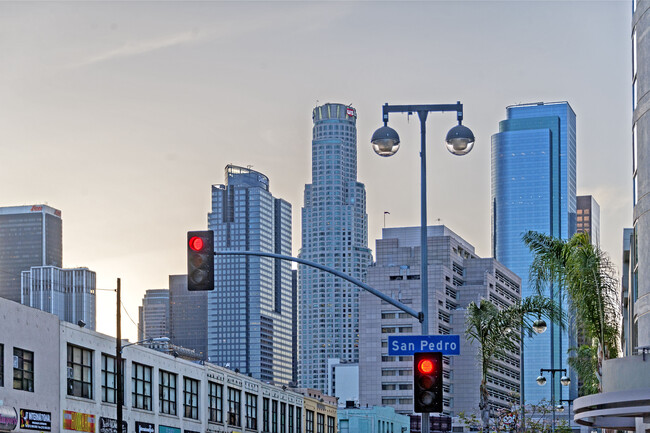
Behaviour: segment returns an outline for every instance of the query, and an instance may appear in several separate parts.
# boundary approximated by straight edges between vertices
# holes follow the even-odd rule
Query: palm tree
[[[477,304],[473,302],[468,305],[466,319],[466,336],[468,341],[478,343],[478,357],[481,368],[481,383],[479,389],[479,406],[484,431],[488,431],[490,413],[488,403],[487,378],[488,371],[495,357],[504,356],[509,352],[518,352],[520,345],[520,329],[530,332],[533,327],[534,320],[542,317],[554,320],[562,325],[563,316],[560,308],[551,299],[540,296],[532,296],[523,299],[515,304],[506,308],[500,309],[488,300],[482,300]]]
[[[530,281],[540,295],[550,283],[554,289],[551,296],[556,297],[560,293],[566,297],[575,317],[576,325],[584,334],[587,340],[595,341],[593,349],[579,348],[572,350],[575,356],[570,359],[570,365],[580,374],[584,384],[590,383],[587,367],[595,364],[597,381],[602,384],[602,360],[618,356],[618,323],[620,307],[618,300],[618,282],[615,268],[606,254],[596,246],[592,245],[588,233],[578,233],[566,241],[541,233],[529,231],[523,237],[524,243],[528,245],[535,257],[530,268]],[[591,361],[587,360],[590,353],[592,357]],[[582,393],[593,390],[583,389]]]

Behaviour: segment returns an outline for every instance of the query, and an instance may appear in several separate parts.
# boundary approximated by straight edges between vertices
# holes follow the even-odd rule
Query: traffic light
[[[435,412],[439,413],[443,411],[443,391],[442,387],[443,383],[443,374],[442,353],[440,352],[414,353],[413,381],[414,401],[414,413],[426,413]]]
[[[188,291],[201,291],[214,290],[214,234],[212,230],[206,231],[189,231],[187,237]]]

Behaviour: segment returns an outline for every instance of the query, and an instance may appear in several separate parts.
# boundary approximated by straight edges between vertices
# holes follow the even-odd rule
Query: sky
[[[305,184],[311,182],[311,114],[314,107],[327,102],[352,104],[358,111],[358,180],[366,185],[370,248],[380,236],[386,211],[386,227],[420,226],[419,120],[393,113],[388,124],[399,132],[403,145],[395,156],[383,159],[373,153],[368,140],[381,123],[381,104],[464,104],[464,122],[476,135],[475,149],[465,157],[452,156],[444,147],[445,134],[455,123],[455,113],[432,113],[427,120],[428,224],[444,224],[474,245],[479,256],[491,257],[490,204],[490,146],[507,106],[520,103],[568,101],[577,115],[577,194],[594,196],[601,206],[601,246],[620,267],[623,228],[632,226],[631,137],[631,1],[614,1],[445,1],[389,2],[385,1],[195,2],[0,2],[0,207],[44,203],[63,211],[63,266],[86,266],[97,273],[97,331],[115,336],[115,290],[117,277],[122,279],[122,336],[137,340],[138,308],[147,289],[168,288],[168,275],[186,273],[186,231],[206,229],[212,184],[223,184],[226,164],[248,166],[269,176],[271,193],[293,205],[293,255],[300,249],[300,215]]]

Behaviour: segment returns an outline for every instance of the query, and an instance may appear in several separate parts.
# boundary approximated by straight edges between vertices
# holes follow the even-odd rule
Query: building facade
[[[37,431],[44,432],[80,431],[85,432],[116,432],[117,375],[114,337],[98,333],[60,320],[54,315],[0,299],[0,316],[4,318],[0,344],[0,430],[20,433]],[[298,392],[266,383],[243,374],[208,363],[192,362],[137,345],[127,346],[124,340],[122,354],[124,361],[124,398],[123,417],[126,427],[123,432],[193,433],[273,432],[304,433],[306,413],[303,396]],[[323,409],[336,419],[336,405],[327,404]]]
[[[96,330],[96,273],[86,268],[78,268],[64,269],[52,266],[37,266],[21,273],[21,304],[54,314],[62,320],[76,324],[80,321],[91,330]]]
[[[576,232],[579,233],[586,232],[589,234],[592,244],[598,246],[600,245],[600,207],[596,200],[590,195],[586,195],[584,196],[577,196],[576,227]]]
[[[507,108],[507,119],[499,123],[499,133],[492,136],[492,245],[494,257],[523,279],[522,297],[533,295],[534,289],[528,285],[529,267],[533,258],[532,254],[522,241],[522,234],[530,230],[553,236],[562,239],[569,239],[576,231],[576,115],[567,102],[553,103],[540,103],[511,106]],[[544,399],[551,401],[551,386],[540,387],[534,382],[541,369],[569,368],[567,361],[569,344],[569,332],[549,323],[549,328],[545,333],[525,338],[522,370],[524,374],[522,384],[525,401],[534,405]],[[560,375],[555,375],[556,399],[574,398],[577,394],[577,380],[572,380],[569,396],[559,383]],[[562,294],[549,286],[548,293],[567,311],[566,303],[562,304]]]
[[[45,205],[5,207],[0,208],[0,270],[0,297],[17,302],[21,302],[21,272],[27,271],[34,266],[51,266],[62,267],[62,226],[61,211]]]
[[[220,365],[226,365],[259,379],[287,385],[292,379],[292,307],[291,266],[289,262],[264,257],[242,256],[216,256],[215,261],[215,290],[208,293],[208,356],[211,361]],[[259,172],[243,167],[228,165],[225,171],[225,184],[212,186],[212,210],[208,217],[208,228],[214,231],[215,249],[267,252],[291,256],[291,204],[271,195],[268,177]]]
[[[170,322],[169,318],[170,302],[170,291],[167,289],[152,289],[146,291],[142,300],[142,304],[139,308],[138,339],[139,341],[150,338],[165,337],[169,337]]]
[[[169,320],[170,326],[169,337],[172,344],[195,351],[203,360],[207,360],[207,311],[208,291],[187,291],[187,275],[169,275]]]
[[[429,226],[427,236],[428,257],[429,309],[428,313],[430,333],[443,335],[454,334],[460,335],[460,356],[443,356],[443,406],[445,415],[454,416],[462,412],[469,415],[478,411],[481,374],[477,358],[478,348],[465,339],[465,309],[469,303],[487,299],[500,308],[508,307],[520,299],[521,281],[519,277],[494,259],[477,257],[473,246],[445,226]],[[388,337],[392,335],[421,335],[421,325],[416,319],[375,296],[364,292],[361,296],[361,341],[359,370],[360,406],[391,406],[398,413],[406,415],[413,414],[413,356],[392,356],[388,354]],[[368,284],[417,311],[421,309],[420,227],[383,228],[382,237],[376,244],[376,261],[368,270]],[[495,360],[488,374],[489,405],[495,409],[509,407],[513,403],[517,403],[520,381],[519,353],[510,353],[505,357]]]
[[[365,281],[367,267],[371,261],[371,253],[368,247],[368,220],[366,212],[365,186],[357,180],[356,110],[348,105],[330,103],[315,108],[313,112],[312,159],[312,178],[310,184],[305,185],[302,213],[302,246],[298,257],[337,269],[361,281]],[[328,360],[336,358],[346,362],[358,362],[359,328],[359,287],[311,267],[300,265],[299,271],[300,327],[300,358],[299,380],[300,386],[326,391],[328,386]]]
[[[621,291],[623,307],[622,345],[624,357],[603,361],[603,393],[578,398],[574,403],[575,421],[592,429],[597,427],[641,432],[650,430],[650,363],[647,359],[650,348],[650,213],[650,121],[650,11],[650,0],[633,0],[631,41],[632,53],[632,99],[633,103],[632,132],[633,162],[632,166],[633,188],[633,229],[624,229],[623,240],[623,278]]]

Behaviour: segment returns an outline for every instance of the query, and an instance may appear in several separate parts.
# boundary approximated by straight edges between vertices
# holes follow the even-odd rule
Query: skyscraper
[[[481,258],[477,256],[472,245],[445,226],[428,226],[427,231],[428,259],[429,309],[428,314],[431,334],[460,334],[460,356],[443,356],[443,412],[454,417],[463,411],[468,417],[473,413],[478,414],[479,392],[481,374],[477,359],[478,345],[469,343],[465,337],[466,308],[470,303],[488,299],[499,308],[509,307],[520,299],[520,278],[493,258]],[[359,369],[360,406],[392,406],[398,413],[413,414],[413,356],[388,356],[388,337],[396,335],[420,335],[420,324],[416,319],[369,293],[363,292],[360,297],[361,343]],[[420,227],[383,228],[381,239],[376,240],[376,262],[368,270],[368,284],[417,311],[421,310],[421,278]],[[488,373],[489,404],[491,409],[509,408],[517,399],[520,383],[519,355],[509,351],[505,356],[499,357],[493,361]]]
[[[228,365],[261,380],[288,385],[292,377],[292,311],[291,266],[289,262],[268,258],[248,256],[216,256],[215,261],[215,291],[208,293],[208,356],[211,361],[220,365]],[[268,176],[248,168],[228,165],[225,170],[225,184],[212,186],[212,211],[208,216],[208,228],[214,231],[216,249],[260,251],[287,255],[291,255],[291,205],[282,199],[274,198],[270,191]]]
[[[576,115],[567,102],[554,103],[539,103],[511,106],[507,108],[507,119],[499,123],[499,133],[492,136],[492,245],[494,257],[522,278],[522,297],[532,295],[534,290],[528,283],[529,267],[532,261],[532,254],[522,241],[522,233],[532,230],[563,239],[571,237],[576,232]],[[541,368],[550,369],[567,368],[567,352],[569,340],[567,331],[560,331],[557,326],[549,323],[549,329],[544,333],[525,339],[523,371],[523,392],[527,404],[551,399],[551,386],[540,387],[535,382]],[[567,397],[559,383],[560,374],[556,374],[556,399]],[[554,299],[560,303],[561,295],[554,289]],[[576,379],[571,384],[572,398],[575,394]]]
[[[142,300],[142,304],[139,309],[138,340],[141,341],[148,338],[169,337],[169,306],[170,294],[168,289],[152,289],[146,291]]]
[[[31,206],[0,207],[0,296],[17,302],[21,302],[21,271],[29,271],[32,266],[62,266],[62,228],[61,211],[45,205],[35,205]]]
[[[576,233],[586,232],[589,234],[592,244],[598,246],[600,245],[600,207],[592,195],[586,195],[584,196],[577,196],[576,229]]]
[[[365,186],[357,181],[356,110],[350,106],[329,103],[313,109],[312,164],[312,183],[305,186],[302,214],[302,246],[299,257],[334,268],[360,280],[365,281],[367,267],[371,261],[371,253],[368,247],[368,227]],[[337,359],[348,362],[358,362],[359,326],[359,288],[334,276],[306,266],[299,266],[300,328],[300,362],[299,381],[301,387],[312,388],[326,392],[328,387],[328,359]]]
[[[63,269],[53,266],[37,266],[21,273],[21,303],[28,306],[57,315],[61,320],[76,324],[82,320],[88,329],[95,330],[96,324],[96,273],[86,268]]]
[[[188,291],[187,286],[187,275],[169,275],[169,306],[170,340],[173,345],[180,346],[193,350],[206,361],[207,359],[207,308],[208,292],[204,291]]]

